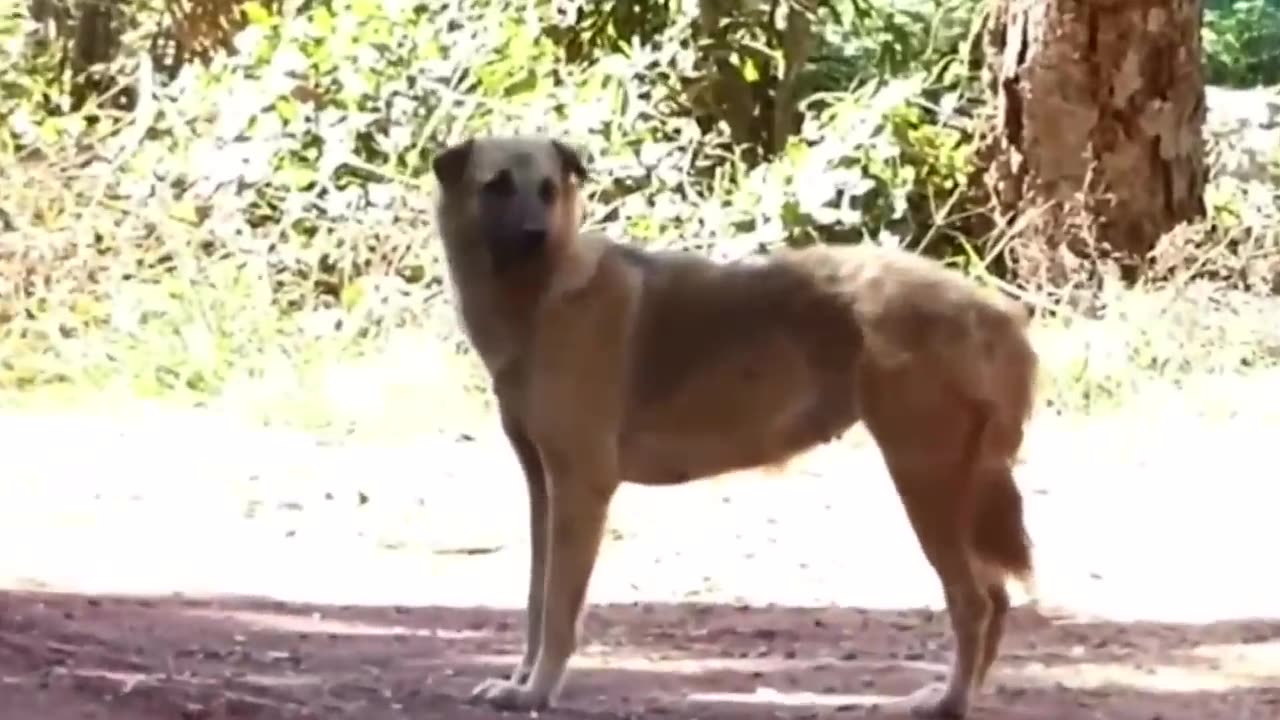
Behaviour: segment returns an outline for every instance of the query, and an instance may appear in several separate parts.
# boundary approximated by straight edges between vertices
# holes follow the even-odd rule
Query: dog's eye
[[[486,192],[501,196],[509,196],[514,193],[515,187],[513,178],[510,172],[506,170],[502,170],[489,179],[483,184],[483,188]]]
[[[543,179],[539,187],[539,194],[544,203],[550,205],[555,201],[556,197],[557,189],[554,183],[549,179]]]

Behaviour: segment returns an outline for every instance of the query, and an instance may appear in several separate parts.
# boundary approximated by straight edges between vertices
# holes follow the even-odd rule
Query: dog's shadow
[[[89,694],[121,709],[121,718],[200,717],[201,710],[243,717],[489,718],[505,715],[467,703],[468,692],[481,678],[508,673],[522,647],[522,614],[516,611],[447,607],[335,607],[240,597],[202,599],[97,597],[23,592],[0,593],[0,693],[14,697],[11,707],[52,709],[64,694],[68,704]],[[732,606],[692,604],[594,605],[585,620],[585,643],[573,661],[558,709],[539,715],[548,718],[782,718],[875,716],[875,704],[944,677],[951,652],[945,616],[931,611]],[[1024,608],[1012,613],[1002,657],[970,717],[1031,720],[1191,718],[1209,720],[1280,717],[1280,667],[1275,650],[1280,638],[1280,620],[1234,620],[1204,625],[1086,622],[1055,618]]]

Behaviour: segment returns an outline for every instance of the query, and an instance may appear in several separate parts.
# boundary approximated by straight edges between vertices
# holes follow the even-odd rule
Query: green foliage
[[[1208,82],[1236,87],[1280,84],[1280,4],[1273,0],[1209,0],[1206,5],[1202,35],[1205,49]]]
[[[896,77],[925,70],[933,81],[951,84],[967,76],[966,44],[974,28],[974,19],[985,4],[985,0],[902,0],[884,3],[865,0],[840,0],[824,4],[821,48],[813,64],[815,90],[845,90],[877,78]]]
[[[735,236],[723,239],[721,245],[738,245],[737,255],[782,241],[795,245],[816,242],[874,242],[915,247],[943,229],[948,218],[946,207],[965,189],[972,169],[970,131],[965,121],[925,101],[922,73],[875,85],[867,84],[850,93],[813,99],[822,109],[808,113],[804,127],[779,160],[744,171],[729,205],[740,213]],[[952,106],[959,93],[955,92],[943,97]]]
[[[464,354],[442,291],[439,250],[432,230],[429,160],[444,144],[473,133],[550,132],[573,141],[587,153],[593,176],[587,188],[591,222],[633,242],[736,257],[783,244],[869,241],[909,246],[974,265],[965,216],[973,212],[975,110],[982,102],[968,56],[977,0],[843,0],[819,4],[814,51],[796,83],[798,127],[778,153],[761,155],[731,140],[728,124],[699,95],[713,78],[697,41],[697,2],[618,3],[415,0],[321,0],[285,21],[258,1],[244,4],[246,27],[235,39],[236,53],[164,77],[146,63],[146,32],[132,34],[114,70],[124,78],[136,73],[142,99],[128,115],[103,114],[96,124],[68,110],[59,48],[15,6],[0,12],[0,374],[0,389],[66,385],[210,400],[247,387],[306,395],[336,363],[366,362],[408,326],[426,333],[441,365]],[[780,21],[777,12],[727,34],[735,67],[749,82],[758,108],[770,110],[779,81]],[[140,4],[130,27],[155,28],[164,21],[158,11]]]
[[[15,117],[27,116],[31,111],[31,106],[42,98],[42,91],[49,78],[57,73],[57,60],[51,53],[34,51],[36,27],[19,5],[15,3],[0,9],[0,117],[9,119],[8,124],[12,127]],[[0,150],[10,155],[15,150],[11,145],[13,139],[11,132],[0,132]]]

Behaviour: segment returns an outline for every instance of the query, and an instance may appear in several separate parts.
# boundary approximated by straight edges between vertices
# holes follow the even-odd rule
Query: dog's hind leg
[[[895,705],[898,710],[906,710],[917,718],[963,718],[967,713],[972,695],[979,689],[989,654],[993,660],[999,640],[998,631],[991,633],[993,621],[1003,623],[1004,607],[998,611],[989,592],[990,584],[977,567],[967,539],[967,526],[956,511],[963,500],[940,487],[957,480],[943,471],[898,466],[890,471],[902,494],[908,517],[921,547],[942,585],[955,645],[951,666],[946,683],[926,686]],[[928,498],[926,488],[931,485],[938,488],[938,494]]]
[[[501,709],[522,710],[544,709],[552,705],[563,683],[570,657],[576,649],[587,591],[602,540],[610,503],[618,485],[615,463],[610,454],[600,449],[581,445],[568,452],[541,453],[549,475],[548,492],[549,520],[545,580],[542,608],[541,638],[536,659],[525,683],[491,679],[476,689],[473,696]]]
[[[998,656],[1001,642],[1003,638],[1004,628],[1011,605],[1011,599],[1002,576],[989,584],[987,594],[991,604],[991,614],[987,624],[983,656],[979,669],[977,681],[977,687],[981,687],[986,680],[991,668]]]
[[[984,476],[976,472],[975,457],[987,420],[981,409],[965,398],[948,392],[946,387],[910,372],[878,373],[859,384],[865,423],[880,449],[920,547],[941,582],[955,643],[954,655],[946,682],[927,686],[885,708],[891,713],[923,718],[963,718],[997,652],[1001,628],[1007,608],[1007,597],[992,589],[1004,574],[982,559],[975,545],[974,518]]]
[[[1003,460],[986,467],[979,466],[973,518],[974,547],[988,585],[988,596],[992,603],[992,616],[988,626],[985,651],[978,682],[984,682],[997,656],[1007,614],[1010,608],[1010,597],[1006,587],[1006,578],[1012,577],[1033,585],[1033,572],[1030,541],[1024,525],[1022,496],[1014,480],[1009,460]]]

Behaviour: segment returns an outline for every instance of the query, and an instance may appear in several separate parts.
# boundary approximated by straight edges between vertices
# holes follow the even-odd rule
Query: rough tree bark
[[[992,0],[986,27],[987,80],[996,100],[995,132],[991,134],[987,183],[1001,212],[1019,221],[1022,240],[1011,244],[1015,272],[1060,285],[1077,269],[1071,258],[1103,256],[1115,261],[1128,281],[1139,277],[1160,236],[1177,225],[1204,216],[1205,165],[1201,130],[1205,113],[1200,33],[1202,0]]]

